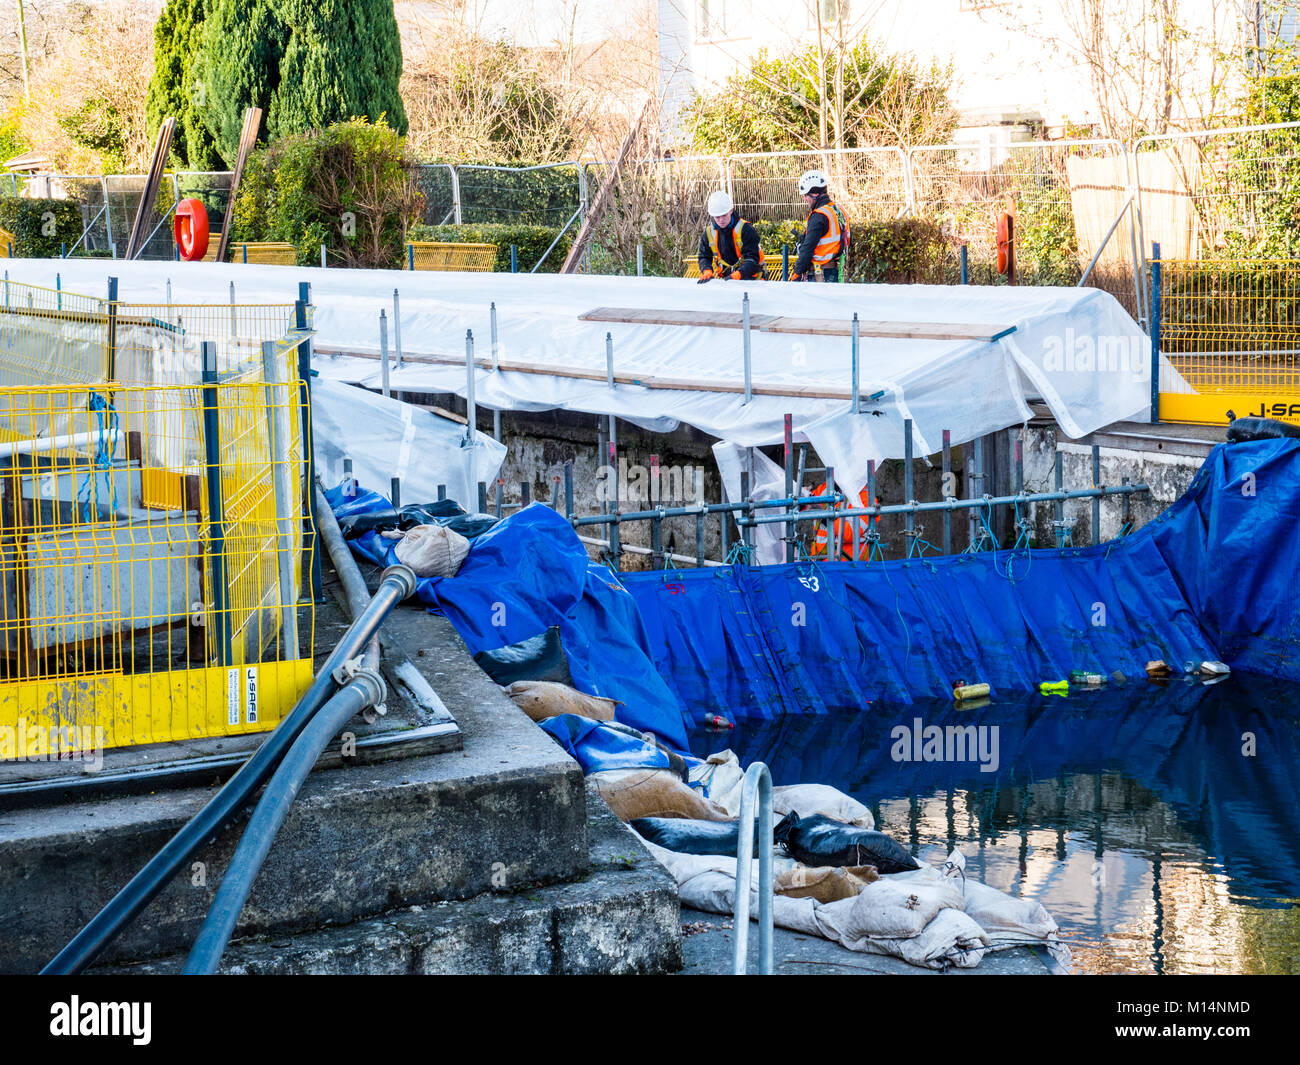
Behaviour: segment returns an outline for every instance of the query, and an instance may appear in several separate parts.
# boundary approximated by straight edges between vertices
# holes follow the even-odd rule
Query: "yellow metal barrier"
[[[774,259],[768,256],[764,268],[764,275],[766,280],[781,280],[783,267],[781,259],[778,254]],[[699,278],[701,273],[697,259],[692,258],[683,260],[685,267],[684,278]]]
[[[31,304],[0,315],[0,380],[30,375],[37,354],[56,369],[73,366],[78,351],[95,355],[79,379],[0,387],[0,759],[270,729],[293,706],[312,680],[313,614],[310,599],[300,602],[300,584],[315,537],[305,520],[303,470],[307,448],[297,346],[309,334],[295,325],[292,306],[141,307],[114,303],[97,312],[40,309],[35,290]],[[63,326],[57,334],[38,331],[51,321]]]
[[[229,249],[230,261],[236,263],[283,265],[297,265],[297,248],[289,242],[232,242]]]
[[[1160,261],[1160,348],[1182,381],[1165,374],[1160,383],[1159,411],[1162,420],[1224,425],[1230,414],[1269,417],[1300,423],[1300,260],[1217,261],[1213,260]]]
[[[422,241],[414,241],[407,244],[408,267],[413,270],[491,272],[494,268],[498,247],[493,244],[453,243]]]

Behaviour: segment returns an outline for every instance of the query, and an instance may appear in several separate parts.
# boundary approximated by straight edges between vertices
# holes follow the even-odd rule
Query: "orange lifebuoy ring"
[[[199,199],[189,198],[180,201],[176,208],[173,226],[174,237],[182,259],[186,261],[201,261],[207,252],[209,241],[209,223],[206,210]]]
[[[835,519],[834,525],[835,537],[839,544],[839,558],[843,560],[864,559],[868,557],[871,543],[867,535],[875,524],[876,518]],[[825,558],[828,553],[827,530],[824,524],[819,526],[810,554],[813,558]],[[862,507],[872,506],[868,489],[863,487],[859,497]],[[808,493],[813,496],[823,495],[826,487],[824,483]]]
[[[997,226],[997,269],[999,273],[1004,274],[1008,272],[1010,257],[1010,248],[1012,240],[1012,224],[1010,220],[1011,216],[1008,212],[1003,212],[998,215]]]

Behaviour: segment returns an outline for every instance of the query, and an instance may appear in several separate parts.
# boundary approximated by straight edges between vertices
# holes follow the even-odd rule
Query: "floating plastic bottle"
[[[1099,673],[1093,673],[1083,670],[1074,670],[1070,672],[1069,681],[1073,684],[1089,687],[1098,687],[1103,685],[1107,682],[1105,676]]]
[[[1038,685],[1040,693],[1046,695],[1057,695],[1063,697],[1067,697],[1069,690],[1069,680],[1062,679],[1058,681],[1048,681],[1042,682]]]
[[[973,684],[962,684],[955,687],[953,692],[954,698],[957,702],[965,702],[975,699],[988,697],[990,693],[990,685],[986,683],[977,683]]]

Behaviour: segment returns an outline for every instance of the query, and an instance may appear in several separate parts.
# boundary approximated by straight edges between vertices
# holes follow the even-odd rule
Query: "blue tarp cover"
[[[945,696],[958,681],[989,683],[997,695],[1064,678],[1073,669],[1141,676],[1149,660],[1162,659],[1177,671],[1217,658],[1237,669],[1300,681],[1300,606],[1295,593],[1300,563],[1300,440],[1275,440],[1218,446],[1182,498],[1134,535],[1095,547],[992,552],[901,561],[728,567],[619,574],[594,564],[563,516],[534,503],[477,538],[456,578],[420,581],[418,596],[434,610],[447,615],[473,652],[512,644],[558,624],[576,688],[622,701],[617,717],[685,751],[687,723],[711,712],[744,719]],[[353,545],[375,561],[391,561],[391,547],[368,533]]]

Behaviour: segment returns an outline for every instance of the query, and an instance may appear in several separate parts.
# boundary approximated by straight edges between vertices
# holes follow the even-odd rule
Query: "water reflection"
[[[764,759],[778,783],[822,782],[836,785],[871,806],[881,827],[915,849],[961,846],[972,874],[1004,891],[1040,899],[1068,935],[1079,971],[1300,973],[1300,833],[1296,829],[1300,775],[1300,709],[1284,685],[1239,674],[1210,687],[1178,678],[1162,685],[1140,680],[1061,698],[1025,695],[962,711],[945,701],[901,707],[878,703],[837,713],[741,723],[735,732],[694,734],[691,745],[699,755],[732,746],[744,762]],[[897,761],[899,726],[916,727],[996,726],[998,769],[985,773],[971,751],[965,761]]]

